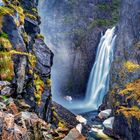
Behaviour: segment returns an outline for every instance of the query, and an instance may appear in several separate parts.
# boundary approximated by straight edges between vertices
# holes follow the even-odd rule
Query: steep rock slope
[[[40,30],[39,26],[40,22],[40,18],[38,14],[37,6],[38,4],[36,0],[4,0],[0,2],[0,139],[5,140],[49,140],[62,139],[68,134],[69,130],[77,125],[77,121],[74,115],[62,107],[57,104],[52,103],[51,90],[51,69],[53,58],[53,54],[46,44],[44,42],[44,37],[40,34]],[[72,132],[76,136],[84,138],[75,128]],[[61,110],[65,114],[61,115]],[[73,121],[71,121],[71,116],[72,118]]]
[[[42,118],[48,119],[48,116],[45,115],[46,113],[49,114],[49,106],[51,101],[50,84],[50,73],[52,62],[52,58],[53,54],[44,43],[42,35],[38,34],[40,33],[39,24],[40,22],[36,7],[38,4],[33,1],[16,1],[14,0],[10,2],[8,1],[3,1],[3,6],[0,7],[0,13],[1,11],[0,18],[1,18],[0,25],[0,51],[1,49],[0,55],[1,59],[0,68],[1,66],[0,75],[0,79],[4,81],[9,81],[12,87],[11,91],[16,91],[11,95],[17,97],[20,101],[20,98],[24,98],[26,103],[27,103],[31,106],[32,110],[36,110]],[[46,110],[43,111],[44,107]]]
[[[107,96],[104,101],[104,104],[105,102],[107,108],[112,108],[115,119],[113,128],[113,132],[115,136],[119,138],[131,140],[135,139],[139,139],[140,135],[140,127],[139,129],[140,123],[140,87],[139,89],[140,81],[140,31],[140,26],[139,22],[140,16],[139,11],[140,13],[140,1],[138,0],[123,0],[121,3],[120,16],[120,20],[118,26],[117,32],[116,47],[114,51],[114,61],[112,65],[111,71],[110,90],[109,94]]]

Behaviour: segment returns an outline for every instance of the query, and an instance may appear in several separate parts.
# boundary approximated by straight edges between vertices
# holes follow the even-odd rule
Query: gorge
[[[139,140],[140,136],[140,23],[140,0],[0,0],[0,139],[5,140],[98,140]]]

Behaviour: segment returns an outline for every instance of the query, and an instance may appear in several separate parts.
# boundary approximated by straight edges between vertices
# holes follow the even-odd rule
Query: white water
[[[86,95],[85,100],[78,103],[75,102],[70,108],[70,109],[75,110],[80,110],[77,112],[85,112],[95,110],[97,110],[100,105],[101,105],[103,98],[107,92],[108,91],[109,83],[109,73],[112,61],[113,61],[113,50],[115,42],[116,35],[115,34],[115,27],[111,28],[113,29],[108,29],[105,33],[101,38],[100,43],[99,42],[97,53],[95,62],[91,71],[87,87]]]
[[[108,29],[105,33],[104,37],[103,35],[98,46],[98,49],[95,62],[92,69],[88,83],[86,94],[86,102],[88,103],[87,106],[91,106],[91,108],[98,109],[99,106],[101,105],[103,98],[107,92],[108,91],[109,83],[109,73],[111,64],[113,60],[113,51],[116,35],[114,34],[115,30],[115,27],[111,28],[113,29]]]

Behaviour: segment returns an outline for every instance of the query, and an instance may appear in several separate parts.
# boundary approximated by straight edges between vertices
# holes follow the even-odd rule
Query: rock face
[[[139,16],[140,1],[136,0],[130,0],[128,1],[126,0],[121,1],[120,18],[117,29],[117,35],[116,46],[114,52],[114,61],[112,65],[111,71],[110,90],[110,91],[106,97],[105,96],[104,103],[106,108],[112,108],[113,114],[111,115],[115,116],[115,118],[113,127],[113,131],[115,136],[120,139],[129,139],[127,140],[139,139],[140,135],[140,128],[139,130],[140,122],[140,114],[139,116],[140,108],[139,104],[140,102],[139,98],[140,96],[140,89],[138,85],[140,84],[140,49],[139,45],[140,39],[140,26],[139,22],[140,14]]]
[[[86,138],[79,133],[79,131],[74,128],[75,129],[72,129],[69,133],[63,140],[86,140]]]
[[[51,120],[50,119],[51,111],[51,88],[50,90],[51,84],[50,75],[53,57],[53,54],[44,42],[44,37],[40,33],[39,26],[40,22],[37,10],[37,4],[35,0],[27,1],[23,0],[17,1],[13,0],[10,2],[5,2],[3,6],[0,7],[0,66],[0,80],[1,80],[0,84],[1,96],[6,97],[10,96],[16,98],[20,100],[24,99],[27,104],[30,105],[30,110],[35,111],[39,116],[47,121]]]
[[[113,25],[117,21],[118,15],[118,10],[119,0],[91,0],[83,1],[79,0],[75,1],[69,0],[65,1],[61,0],[59,2],[56,0],[47,0],[39,2],[39,12],[42,18],[42,22],[41,27],[43,34],[48,37],[46,41],[54,52],[54,64],[52,70],[53,75],[52,79],[53,85],[53,92],[58,95],[64,96],[68,95],[73,97],[71,98],[82,98],[85,94],[87,84],[90,72],[95,60],[97,47],[101,36],[101,32],[104,32],[107,26]]]

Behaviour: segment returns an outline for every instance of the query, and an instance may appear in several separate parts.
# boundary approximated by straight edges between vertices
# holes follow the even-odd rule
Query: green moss
[[[35,73],[34,76],[35,92],[34,93],[36,98],[37,104],[40,105],[41,104],[41,100],[42,94],[44,91],[44,83],[41,79],[39,75]]]
[[[122,113],[127,119],[132,119],[132,117],[134,117],[139,120],[140,120],[140,109],[138,107],[134,106],[130,108],[121,106],[119,110],[118,109],[117,113]],[[129,121],[130,121],[131,120],[129,120]]]
[[[8,7],[6,7],[0,6],[0,16],[7,15],[5,14],[13,15],[14,13],[13,9],[12,9]]]
[[[12,49],[12,46],[9,40],[9,39],[1,37],[0,38],[0,49],[4,51],[8,51]]]
[[[37,8],[32,8],[33,13],[37,13]]]
[[[8,36],[9,35],[4,32],[0,32],[0,37],[4,38],[9,39]]]
[[[11,81],[13,79],[14,75],[14,65],[11,57],[12,57],[9,52],[0,52],[0,79],[2,80],[6,80]]]
[[[134,72],[139,69],[140,69],[140,65],[131,61],[126,61],[124,64],[124,66],[127,70],[129,72]]]
[[[97,4],[97,7],[101,10],[103,10],[103,12],[111,13],[110,18],[97,18],[95,19],[89,24],[88,29],[91,29],[95,27],[96,26],[109,26],[113,25],[117,23],[119,18],[119,14],[120,0],[112,0],[112,3],[107,3],[109,4],[105,3],[101,3]]]
[[[37,34],[36,37],[37,39],[41,39],[44,40],[44,36],[41,34]]]
[[[51,88],[51,79],[47,79],[46,83],[48,88]]]
[[[37,17],[34,15],[30,13],[27,13],[26,11],[25,16],[33,20],[37,20]]]
[[[91,29],[95,27],[96,26],[108,26],[112,24],[111,21],[112,20],[106,19],[96,19],[92,22],[91,23],[88,28],[89,29]]]
[[[131,99],[137,102],[138,103],[140,103],[140,79],[138,79],[130,83],[126,84],[125,88],[118,93],[122,95],[128,95],[126,97],[126,101],[129,99]]]
[[[21,34],[25,43],[28,44],[29,43],[29,39],[27,33],[26,32],[22,32],[22,34]]]
[[[22,25],[24,24],[25,16],[23,8],[20,6],[12,5],[14,4],[9,4],[8,7],[14,11],[15,10],[19,15],[19,21],[16,22],[17,26]]]

